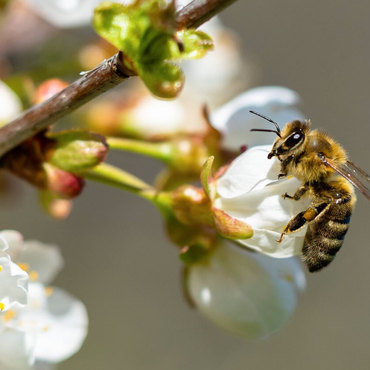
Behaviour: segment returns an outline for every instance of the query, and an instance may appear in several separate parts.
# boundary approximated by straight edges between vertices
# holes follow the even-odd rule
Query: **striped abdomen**
[[[349,195],[338,203],[332,202],[334,203],[329,204],[326,210],[309,224],[308,229],[306,234],[302,251],[303,255],[303,260],[310,272],[318,271],[329,264],[334,258],[336,254],[342,245],[346,233],[348,229],[355,198]]]

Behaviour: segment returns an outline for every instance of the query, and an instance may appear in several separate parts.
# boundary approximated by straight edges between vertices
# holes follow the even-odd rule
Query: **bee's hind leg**
[[[300,187],[299,187],[293,196],[291,196],[286,193],[281,196],[285,199],[287,199],[286,198],[295,200],[299,200],[309,189],[309,188],[308,184],[305,184]]]
[[[299,230],[305,226],[305,224],[312,221],[327,208],[329,204],[324,202],[314,206],[310,207],[306,210],[299,213],[289,221],[280,236],[279,240],[276,241],[279,243],[283,240],[284,235],[291,232],[295,232]]]

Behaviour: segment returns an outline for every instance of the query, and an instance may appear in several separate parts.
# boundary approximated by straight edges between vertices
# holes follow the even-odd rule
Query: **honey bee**
[[[311,201],[310,205],[305,211],[301,212],[291,219],[282,231],[280,238],[277,242],[281,242],[285,234],[298,231],[308,224],[302,251],[303,260],[310,272],[318,271],[331,262],[342,245],[344,237],[348,229],[351,215],[356,199],[354,186],[370,200],[370,192],[369,188],[370,176],[348,159],[345,150],[329,136],[318,130],[310,130],[311,124],[309,120],[295,120],[286,124],[281,131],[279,125],[271,119],[253,111],[249,111],[275,125],[276,130],[262,129],[252,129],[251,131],[274,132],[278,137],[274,142],[268,158],[276,157],[281,163],[279,178],[287,176],[293,176],[300,180],[302,184],[293,195],[283,194],[283,199],[299,200],[302,196],[309,196]]]

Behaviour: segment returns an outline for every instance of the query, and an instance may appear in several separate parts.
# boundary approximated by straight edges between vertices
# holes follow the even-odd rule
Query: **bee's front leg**
[[[278,155],[277,157],[280,161],[281,162],[280,173],[278,176],[278,180],[279,179],[283,177],[287,176],[288,173],[287,168],[287,167],[292,160],[294,159],[294,155],[290,155],[290,156],[286,158],[283,161]]]
[[[295,200],[299,200],[309,189],[309,188],[308,184],[304,184],[299,188],[297,190],[293,196],[291,196],[286,193],[281,196],[285,199],[287,199],[286,198]]]
[[[311,206],[306,210],[301,212],[291,219],[286,226],[280,236],[279,240],[276,241],[279,243],[283,240],[284,235],[291,232],[295,232],[299,230],[304,227],[306,223],[313,221],[317,216],[326,210],[329,204],[327,203],[321,203],[316,206]]]

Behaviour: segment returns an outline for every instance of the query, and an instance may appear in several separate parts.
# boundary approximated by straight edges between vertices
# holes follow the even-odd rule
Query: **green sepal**
[[[196,59],[201,58],[206,55],[207,52],[213,49],[213,42],[210,36],[204,32],[193,29],[187,29],[177,32],[176,36],[182,45],[182,49],[178,57],[180,59]]]
[[[212,184],[210,180],[212,176],[212,168],[214,160],[214,156],[210,156],[207,160],[203,165],[201,170],[200,177],[201,183],[204,190],[207,196],[212,201],[215,197],[215,192],[214,185]]]

